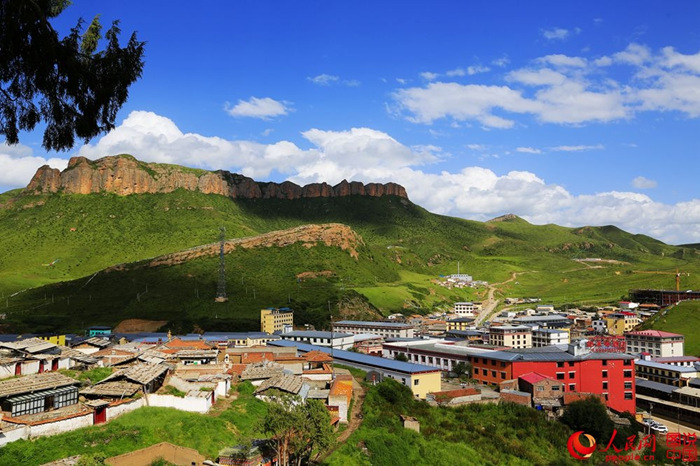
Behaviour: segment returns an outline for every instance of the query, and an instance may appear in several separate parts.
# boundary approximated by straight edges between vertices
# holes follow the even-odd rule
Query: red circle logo
[[[571,435],[568,440],[567,445],[569,451],[572,457],[579,460],[584,460],[589,458],[596,449],[596,442],[592,435],[582,433],[584,431],[578,431]],[[580,439],[581,435],[586,437],[590,446],[587,447],[582,444]]]

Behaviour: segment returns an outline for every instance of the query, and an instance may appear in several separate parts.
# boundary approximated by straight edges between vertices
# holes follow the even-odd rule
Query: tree
[[[567,425],[574,431],[582,431],[593,436],[597,442],[608,442],[612,435],[614,425],[607,413],[607,409],[600,399],[593,397],[589,397],[582,400],[573,402],[566,406],[565,412],[561,418],[561,422]]]
[[[407,362],[409,361],[407,356],[403,353],[398,353],[395,357],[394,359],[398,361]]]
[[[308,464],[314,451],[320,452],[329,447],[333,440],[333,433],[330,423],[330,414],[323,404],[317,400],[308,400],[301,404],[297,398],[286,395],[280,395],[268,404],[268,411],[262,422],[260,430],[271,437],[273,442],[272,447],[279,459],[280,465],[288,465],[291,458],[295,458],[297,465]]]
[[[452,373],[453,371],[457,377],[469,376],[471,371],[471,365],[472,364],[461,361],[455,364],[452,369]]]
[[[98,14],[83,33],[83,19],[61,40],[49,21],[67,9],[70,0],[0,0],[0,133],[9,145],[19,143],[19,131],[31,131],[42,121],[46,124],[42,146],[48,150],[68,150],[74,145],[76,137],[85,141],[113,128],[117,112],[128,98],[128,87],[141,76],[143,68],[144,42],[139,42],[134,32],[125,47],[120,47],[118,21],[114,22],[105,35],[108,44],[102,51],[97,49],[103,33]]]

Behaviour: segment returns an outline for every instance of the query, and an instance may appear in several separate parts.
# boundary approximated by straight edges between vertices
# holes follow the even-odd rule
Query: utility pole
[[[330,315],[331,331],[331,364],[332,380],[335,380],[334,363],[333,351],[334,345],[334,338],[333,321],[333,317],[331,309],[330,300],[328,300],[328,311]]]
[[[225,240],[225,227],[220,227],[220,253],[219,276],[217,292],[215,299],[215,302],[227,302],[228,298],[226,292],[225,258],[224,254]]]

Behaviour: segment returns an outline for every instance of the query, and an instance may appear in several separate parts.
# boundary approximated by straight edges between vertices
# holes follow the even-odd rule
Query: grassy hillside
[[[643,329],[653,329],[683,334],[685,336],[684,351],[686,355],[700,356],[700,301],[687,301],[671,307],[644,323]]]
[[[411,392],[397,382],[387,379],[379,385],[370,388],[363,406],[364,420],[360,428],[352,434],[346,443],[322,463],[330,465],[384,465],[407,464],[453,465],[459,464],[480,465],[530,465],[575,464],[575,460],[568,454],[566,443],[571,431],[560,422],[549,422],[541,413],[529,408],[512,404],[465,405],[458,407],[431,407],[426,403],[413,400]],[[402,427],[399,415],[407,415],[417,418],[420,423],[420,434]]]
[[[630,288],[673,288],[674,276],[665,274],[637,274],[636,269],[670,272],[678,268],[691,274],[683,277],[683,288],[700,288],[700,250],[674,247],[642,235],[631,235],[613,227],[564,228],[555,225],[535,226],[515,217],[482,223],[432,214],[402,198],[352,196],[336,198],[241,200],[181,190],[173,193],[119,196],[109,194],[21,196],[9,201],[16,192],[0,196],[0,266],[0,308],[9,315],[2,328],[6,331],[75,330],[96,324],[112,324],[129,317],[164,319],[189,330],[194,324],[206,329],[256,329],[260,307],[292,305],[305,322],[323,326],[328,320],[329,301],[333,313],[345,316],[349,307],[368,314],[426,310],[447,308],[455,300],[483,299],[487,290],[450,291],[434,283],[440,274],[456,273],[458,261],[462,272],[492,283],[504,283],[516,272],[518,277],[500,286],[495,296],[536,296],[556,304],[610,302],[622,298]],[[226,257],[230,303],[215,305],[212,301],[216,288],[218,259],[203,258],[178,266],[94,274],[112,265],[133,262],[217,241],[220,227],[225,225],[228,238],[245,237],[306,224],[331,222],[347,224],[364,239],[357,260],[335,247],[318,246],[310,249],[299,246],[236,251]],[[297,273],[331,271],[331,276],[296,281]],[[605,259],[597,262],[575,261],[592,258]]]

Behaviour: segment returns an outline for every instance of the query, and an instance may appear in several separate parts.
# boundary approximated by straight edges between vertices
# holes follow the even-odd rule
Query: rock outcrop
[[[320,244],[339,248],[347,253],[356,260],[359,258],[359,248],[365,244],[362,238],[347,225],[334,223],[328,224],[305,225],[284,230],[273,231],[256,236],[240,238],[224,241],[224,253],[227,254],[237,249],[247,249],[273,247],[284,247],[300,243],[303,247],[310,248]],[[220,253],[220,243],[213,243],[161,256],[140,263],[128,264],[122,264],[108,268],[104,271],[121,271],[147,267],[172,266],[184,263],[202,257],[214,257]]]
[[[68,167],[62,172],[47,165],[40,167],[24,191],[27,194],[54,193],[59,192],[81,194],[107,192],[124,195],[151,193],[166,193],[181,189],[245,199],[292,199],[322,197],[337,197],[353,195],[372,196],[396,196],[408,199],[405,188],[395,183],[380,184],[342,181],[337,186],[331,186],[325,183],[315,183],[301,187],[288,181],[282,183],[266,182],[257,182],[250,178],[223,170],[213,172],[164,164],[144,163],[128,155],[106,157],[93,161],[83,157],[73,157],[69,160]]]

